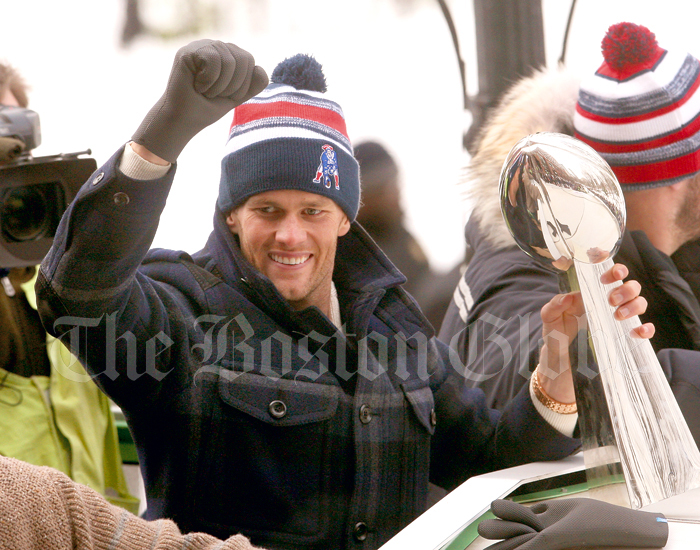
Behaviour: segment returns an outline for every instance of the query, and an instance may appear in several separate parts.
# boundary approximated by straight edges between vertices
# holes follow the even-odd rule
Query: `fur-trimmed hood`
[[[501,169],[508,154],[517,141],[530,134],[546,131],[573,135],[573,119],[578,93],[580,79],[564,69],[538,71],[531,76],[521,79],[510,88],[488,119],[480,132],[477,150],[464,170],[461,185],[465,187],[465,195],[472,210],[471,216],[478,224],[481,234],[494,246],[501,248],[515,244],[502,216],[498,190]]]

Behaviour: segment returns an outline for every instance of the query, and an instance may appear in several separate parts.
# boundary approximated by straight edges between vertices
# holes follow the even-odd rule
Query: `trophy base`
[[[656,502],[641,508],[641,510],[651,512],[662,513],[667,519],[679,522],[696,523],[700,523],[700,488],[695,488],[682,493]]]

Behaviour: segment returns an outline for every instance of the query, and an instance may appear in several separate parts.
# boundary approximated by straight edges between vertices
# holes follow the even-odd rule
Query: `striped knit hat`
[[[687,178],[700,171],[700,62],[690,54],[668,51],[659,47],[654,34],[645,27],[625,22],[610,26],[602,43],[603,63],[594,75],[581,83],[578,104],[574,119],[575,136],[595,149],[610,165],[625,191],[669,185]]]
[[[222,163],[222,172],[217,205],[222,212],[228,212],[255,194],[273,190],[288,189],[305,191],[329,197],[338,204],[352,222],[355,218],[359,207],[360,192],[359,171],[348,136],[342,110],[339,105],[325,97],[326,83],[320,64],[312,57],[300,54],[285,60],[276,67],[271,76],[271,84],[260,94],[236,108]]]

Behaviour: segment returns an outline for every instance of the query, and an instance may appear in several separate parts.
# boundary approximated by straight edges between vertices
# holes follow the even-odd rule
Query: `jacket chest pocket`
[[[262,376],[244,373],[228,380],[222,377],[219,382],[219,395],[223,403],[232,409],[224,409],[233,413],[233,418],[237,418],[235,411],[245,414],[244,418],[251,417],[271,426],[286,427],[299,426],[328,420],[336,413],[339,400],[339,388],[335,386],[290,380],[276,380]]]
[[[217,534],[225,535],[240,532],[266,543],[279,542],[310,543],[326,536],[330,519],[328,511],[340,484],[334,482],[333,457],[341,443],[336,435],[342,416],[338,414],[341,392],[338,386],[275,379],[248,373],[228,377],[222,376],[218,383],[218,406],[214,408],[211,426],[202,437],[202,459],[198,474],[199,502],[196,508],[200,521]]]

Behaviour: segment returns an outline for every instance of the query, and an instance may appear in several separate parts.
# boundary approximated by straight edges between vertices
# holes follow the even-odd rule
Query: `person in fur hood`
[[[539,71],[514,83],[482,130],[477,151],[464,171],[468,202],[473,209],[464,232],[472,257],[445,316],[439,337],[457,351],[468,372],[467,385],[483,388],[490,406],[500,409],[518,392],[538,364],[542,329],[540,310],[559,290],[557,275],[545,269],[518,248],[502,218],[498,189],[501,167],[512,146],[526,135],[543,131],[573,135],[598,151],[613,169],[623,189],[627,210],[627,228],[615,260],[630,269],[629,277],[640,282],[648,307],[641,320],[655,324],[657,334],[651,341],[696,441],[700,441],[700,304],[700,240],[700,144],[692,139],[699,108],[695,103],[700,72],[697,58],[661,49],[649,29],[628,22],[611,26],[603,41],[604,62],[595,74],[582,80],[565,69]],[[634,117],[635,124],[619,124],[625,117]]]
[[[465,229],[465,235],[470,258],[467,269],[456,288],[441,328],[439,338],[456,350],[467,369],[466,384],[483,388],[490,406],[501,409],[519,391],[539,362],[539,341],[542,332],[541,309],[559,291],[557,276],[533,260],[517,246],[505,223],[501,212],[498,186],[503,162],[514,144],[527,135],[541,131],[573,134],[573,118],[579,86],[579,79],[565,70],[542,70],[517,82],[506,94],[481,131],[478,148],[464,172],[467,201],[473,208]]]

